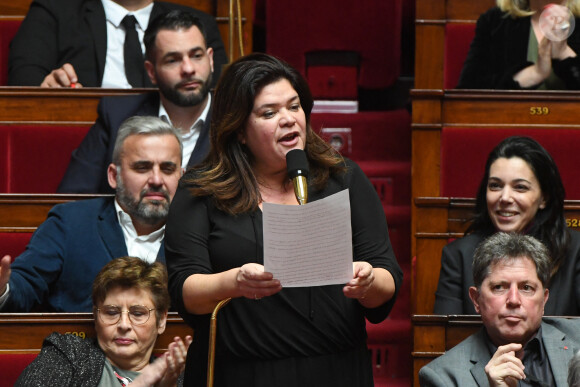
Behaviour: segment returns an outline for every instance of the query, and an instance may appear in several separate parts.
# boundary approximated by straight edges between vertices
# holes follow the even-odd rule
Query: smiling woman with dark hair
[[[567,228],[564,216],[564,204],[565,190],[557,166],[549,153],[536,141],[527,137],[514,136],[507,138],[497,145],[488,156],[483,177],[478,190],[476,200],[475,216],[464,237],[449,244],[443,248],[440,273],[434,309],[435,314],[475,314],[475,310],[468,296],[468,287],[473,286],[472,263],[474,250],[484,239],[498,231],[522,233],[533,236],[546,245],[550,254],[552,267],[549,287],[550,295],[545,311],[545,315],[571,316],[580,315],[580,263],[580,233]]]

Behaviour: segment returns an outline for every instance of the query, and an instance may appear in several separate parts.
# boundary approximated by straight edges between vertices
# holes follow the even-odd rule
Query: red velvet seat
[[[8,66],[9,45],[16,33],[22,21],[22,16],[0,16],[0,86],[4,86],[7,84]]]
[[[298,69],[308,80],[315,98],[356,99],[357,95],[352,93],[359,87],[371,89],[381,89],[392,85],[400,74],[402,10],[402,0],[381,1],[365,0],[345,0],[338,2],[334,0],[266,0],[266,52],[282,58]]]
[[[580,131],[572,129],[524,129],[512,128],[508,129],[474,128],[443,128],[441,135],[441,171],[440,175],[441,191],[441,196],[448,197],[475,197],[479,184],[484,173],[486,159],[490,151],[504,138],[514,135],[523,135],[531,137],[538,141],[553,157],[559,169],[566,191],[566,199],[575,200],[580,199],[580,171],[577,166],[577,153],[580,148]]]
[[[311,118],[311,125],[318,134],[325,128],[351,128],[351,150],[342,149],[341,154],[358,162],[368,160],[399,161],[409,161],[411,153],[411,119],[409,113],[403,109],[398,110],[370,112],[362,112],[350,114],[330,113],[312,113]]]
[[[6,255],[10,255],[13,260],[25,250],[27,245],[33,233],[29,232],[0,232],[0,245],[2,249],[0,253],[2,256]]]
[[[0,387],[10,387],[14,385],[19,376],[26,367],[36,358],[37,354],[35,353],[30,353],[14,354],[0,354]]]
[[[322,135],[327,141],[331,141],[333,136],[338,136],[343,146],[340,150],[342,155],[356,161],[374,185],[385,206],[399,205],[408,206],[410,195],[410,157],[411,145],[410,116],[406,110],[376,112],[362,112],[351,114],[327,113],[318,113],[312,114],[311,123],[314,130]],[[340,129],[349,129],[350,132],[340,131]]]
[[[0,192],[9,193],[55,193],[59,183],[62,178],[70,160],[71,153],[80,143],[88,131],[89,126],[61,126],[39,125],[0,125],[0,139],[2,143],[0,147]]]
[[[457,86],[463,65],[468,53],[471,42],[475,35],[475,24],[471,23],[447,23],[445,29],[445,41],[444,64],[444,88],[448,89],[452,89]]]

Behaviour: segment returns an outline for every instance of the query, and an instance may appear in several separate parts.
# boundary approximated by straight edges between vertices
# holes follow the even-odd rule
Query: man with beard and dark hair
[[[148,262],[159,261],[165,263],[163,242],[167,213],[183,171],[181,167],[182,151],[181,136],[174,127],[157,117],[135,116],[125,121],[119,129],[113,153],[113,161],[107,169],[108,180],[112,188],[116,189],[116,195],[72,202],[57,205],[50,211],[46,220],[38,227],[24,253],[17,257],[11,265],[11,256],[4,256],[0,261],[0,312],[27,312],[33,310],[56,312],[92,312],[91,288],[93,280],[104,265],[113,259],[123,256],[136,256]]]
[[[145,94],[125,96],[103,97],[98,108],[98,118],[78,148],[73,151],[69,165],[58,189],[59,193],[112,193],[107,174],[107,166],[113,159],[113,148],[119,125],[127,118],[133,116],[158,116],[180,129],[183,146],[182,166],[193,166],[203,159],[209,150],[209,139],[211,96],[209,92],[213,71],[213,48],[207,47],[204,28],[199,19],[190,13],[179,11],[172,11],[157,18],[150,23],[145,35],[146,57],[145,66],[150,79],[160,90]]]

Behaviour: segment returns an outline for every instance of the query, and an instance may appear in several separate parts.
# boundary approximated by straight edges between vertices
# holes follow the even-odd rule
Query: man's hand
[[[11,272],[10,266],[11,262],[11,258],[9,255],[5,255],[0,261],[0,296],[4,294],[6,290],[7,284],[8,284]]]
[[[516,352],[522,349],[522,345],[513,343],[502,346],[500,346],[485,367],[485,371],[488,378],[490,387],[499,386],[516,387],[519,380],[525,379],[524,366],[521,360],[516,356]]]
[[[48,75],[44,79],[40,86],[43,87],[55,88],[60,87],[68,87],[79,88],[83,86],[78,82],[78,78],[74,68],[71,64],[67,63],[60,68],[54,70]]]

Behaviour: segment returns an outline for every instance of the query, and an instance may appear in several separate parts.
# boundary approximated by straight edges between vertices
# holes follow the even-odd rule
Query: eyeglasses
[[[102,307],[97,309],[100,319],[104,324],[111,325],[118,323],[120,321],[122,313],[127,312],[130,322],[134,325],[140,325],[145,324],[149,320],[151,311],[155,310],[155,308],[148,308],[142,305],[134,305],[129,307],[129,310],[123,310],[119,307],[115,305],[106,305]]]

